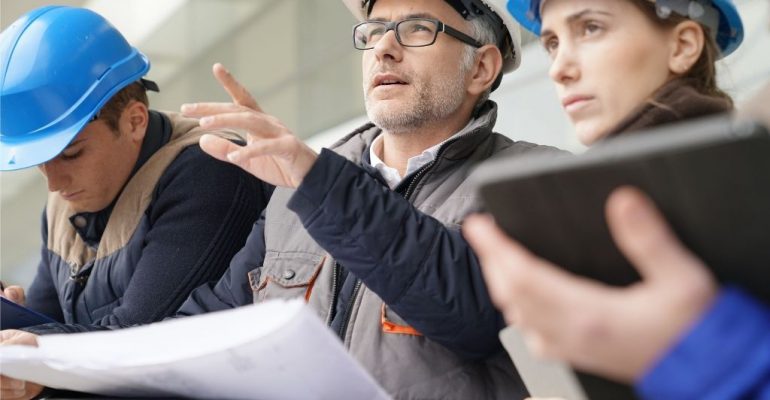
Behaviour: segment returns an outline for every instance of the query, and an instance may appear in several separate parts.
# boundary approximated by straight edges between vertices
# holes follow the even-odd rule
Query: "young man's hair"
[[[119,133],[119,119],[124,109],[133,101],[142,102],[145,106],[149,106],[146,88],[139,80],[130,84],[122,89],[111,98],[102,108],[99,112],[98,119],[106,123],[115,133]]]

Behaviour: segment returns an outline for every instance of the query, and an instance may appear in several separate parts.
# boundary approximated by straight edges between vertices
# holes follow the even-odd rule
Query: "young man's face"
[[[468,68],[462,61],[467,52],[473,52],[474,48],[440,31],[434,44],[424,47],[403,47],[396,41],[395,31],[388,31],[372,49],[363,51],[363,86],[368,117],[382,129],[395,132],[417,128],[433,122],[442,120],[456,111],[466,99],[469,73]],[[378,0],[374,5],[368,20],[397,21],[412,17],[434,18],[471,36],[470,25],[449,5],[443,0]]]
[[[49,191],[58,193],[70,206],[76,212],[95,212],[106,208],[119,194],[126,182],[136,162],[146,126],[146,116],[144,125],[137,128],[143,130],[138,133],[130,118],[128,110],[140,103],[133,102],[124,110],[119,121],[119,132],[113,131],[105,122],[98,119],[86,125],[70,145],[55,158],[38,167],[47,179]]]

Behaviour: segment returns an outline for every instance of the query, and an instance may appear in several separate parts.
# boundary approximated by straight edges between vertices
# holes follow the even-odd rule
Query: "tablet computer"
[[[610,193],[622,185],[633,185],[648,194],[663,213],[682,242],[705,262],[721,282],[736,283],[770,305],[770,163],[770,136],[763,126],[747,121],[735,122],[726,117],[670,126],[653,131],[636,133],[611,139],[577,156],[550,157],[538,156],[497,159],[482,165],[473,173],[485,206],[503,230],[536,254],[572,272],[615,285],[627,285],[640,279],[637,272],[622,255],[612,240],[605,218],[605,203]]]
[[[652,198],[683,243],[706,263],[721,283],[736,283],[770,305],[770,135],[764,127],[750,122],[735,122],[725,117],[675,125],[607,140],[581,155],[516,157],[493,160],[481,165],[473,174],[487,211],[493,215],[501,228],[536,254],[574,273],[614,285],[627,285],[639,280],[639,275],[616,247],[605,221],[605,203],[610,193],[619,186],[630,185],[640,188]],[[531,356],[519,337],[506,331],[501,337],[532,397],[573,396],[595,399],[634,398],[632,388],[588,374],[572,372],[566,365],[539,360]]]
[[[18,329],[41,324],[58,322],[48,317],[9,300],[4,297],[0,297],[0,302],[1,306],[0,311],[0,329]]]

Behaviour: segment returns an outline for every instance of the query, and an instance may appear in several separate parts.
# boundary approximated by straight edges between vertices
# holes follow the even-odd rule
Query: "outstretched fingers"
[[[251,139],[257,139],[274,138],[280,135],[283,131],[283,127],[272,117],[265,114],[250,112],[240,112],[220,114],[208,116],[201,118],[199,122],[202,128],[208,130],[212,130],[233,129],[245,131],[250,135]]]
[[[232,74],[220,63],[216,63],[213,67],[213,73],[215,77],[220,83],[231,98],[235,104],[246,107],[254,111],[263,112],[254,98],[248,90],[236,80]]]
[[[201,137],[199,141],[200,146],[204,152],[217,159],[223,161],[230,161],[227,156],[231,153],[236,152],[242,148],[242,147],[224,138],[211,134],[206,134]]]
[[[230,113],[236,113],[249,111],[249,109],[240,105],[232,103],[208,102],[202,102],[200,103],[189,103],[181,105],[181,111],[183,115],[193,118],[201,118],[214,115]]]

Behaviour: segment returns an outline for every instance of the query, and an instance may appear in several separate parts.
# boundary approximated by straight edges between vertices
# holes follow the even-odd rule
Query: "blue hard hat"
[[[58,156],[109,99],[123,88],[145,75],[151,66],[147,57],[129,44],[117,29],[101,16],[87,9],[56,6],[49,6],[30,11],[0,33],[0,171],[25,168],[43,163]]]
[[[716,33],[715,40],[721,52],[721,56],[727,56],[740,46],[744,36],[744,31],[741,18],[732,0],[661,0],[655,1],[649,0],[656,3],[668,3],[667,5],[679,6],[683,3],[685,11],[694,3],[709,4],[718,12],[718,21],[715,21],[715,26],[710,28]],[[543,0],[508,0],[507,9],[523,27],[537,35],[540,35],[541,25],[540,7]]]

